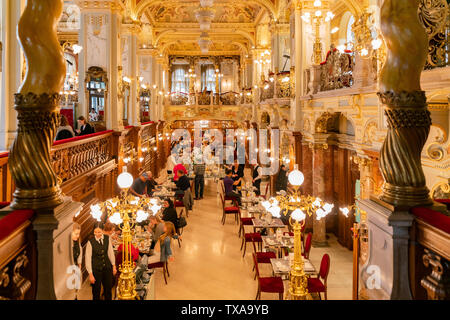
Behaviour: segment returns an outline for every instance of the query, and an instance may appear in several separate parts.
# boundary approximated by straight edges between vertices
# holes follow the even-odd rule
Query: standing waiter
[[[261,194],[260,189],[261,182],[262,176],[262,169],[258,164],[257,160],[253,160],[252,163],[253,167],[253,171],[252,178],[253,186],[256,188],[255,193],[258,197]]]
[[[117,272],[115,264],[115,258],[112,245],[108,236],[103,233],[103,227],[101,223],[96,223],[94,227],[94,237],[87,242],[85,260],[90,282],[92,287],[93,300],[100,300],[100,295],[102,284],[104,293],[105,300],[112,300],[112,292],[113,276],[115,276]]]

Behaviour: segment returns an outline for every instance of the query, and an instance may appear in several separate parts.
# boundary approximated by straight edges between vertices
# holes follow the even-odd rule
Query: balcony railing
[[[270,72],[268,80],[262,83],[262,87],[260,93],[260,101],[264,101],[268,99],[289,99],[294,97],[295,91],[295,87],[294,74],[293,70],[289,71],[280,72],[276,74]]]
[[[253,89],[243,89],[242,92],[236,92],[232,91],[219,94],[209,91],[192,93],[190,94],[177,92],[173,93],[170,93],[165,96],[164,103],[167,106],[192,106],[196,105],[201,106],[235,106],[243,104],[252,104],[254,100],[253,97],[254,94]]]

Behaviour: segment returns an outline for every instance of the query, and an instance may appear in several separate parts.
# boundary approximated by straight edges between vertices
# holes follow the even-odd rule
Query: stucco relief
[[[106,15],[91,14],[87,18],[87,46],[86,50],[87,56],[87,61],[89,66],[98,66],[107,69],[106,61],[107,51],[107,33],[106,26],[108,23]]]

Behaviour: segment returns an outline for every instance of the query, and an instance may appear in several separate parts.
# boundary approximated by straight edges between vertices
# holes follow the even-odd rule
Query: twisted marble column
[[[50,160],[50,151],[59,122],[60,91],[63,85],[65,74],[65,63],[62,50],[57,37],[56,26],[62,11],[63,0],[28,0],[27,5],[21,17],[18,27],[19,38],[26,57],[28,71],[19,92],[15,96],[15,108],[18,113],[18,133],[10,152],[10,163],[11,173],[16,186],[12,208],[17,209],[23,208],[38,209],[52,209],[62,203],[61,192],[58,181]]]
[[[388,123],[388,133],[380,153],[380,168],[385,181],[380,199],[386,202],[398,206],[413,206],[430,203],[429,192],[426,186],[425,179],[421,163],[421,152],[429,133],[431,122],[430,113],[427,109],[425,92],[420,89],[420,76],[425,64],[428,52],[428,38],[424,28],[419,22],[417,13],[419,0],[385,0],[381,9],[381,27],[388,50],[387,59],[380,76],[380,90],[378,94],[385,107],[385,113]]]

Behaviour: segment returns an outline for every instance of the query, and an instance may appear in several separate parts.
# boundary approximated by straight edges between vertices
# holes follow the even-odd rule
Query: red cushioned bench
[[[428,208],[421,207],[417,207],[410,210],[416,217],[437,228],[445,232],[450,234],[450,216],[446,216],[446,215],[440,212],[435,211]]]

